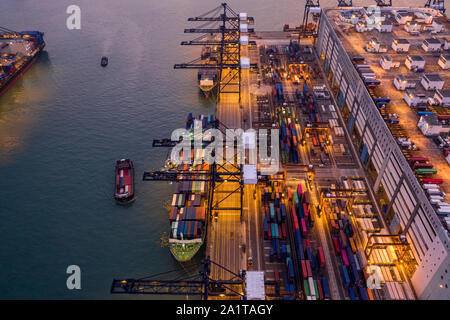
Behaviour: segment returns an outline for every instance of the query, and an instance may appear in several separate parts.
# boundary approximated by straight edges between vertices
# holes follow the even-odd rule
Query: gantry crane
[[[353,0],[338,0],[338,7],[351,7],[353,6],[352,1]]]
[[[313,11],[310,9],[319,9],[320,5],[319,0],[306,0],[305,6],[304,8],[303,21],[301,27],[300,25],[299,40],[299,44],[301,38],[311,36],[315,37],[317,36],[317,22],[320,15],[320,12]],[[316,25],[312,31],[308,30],[308,25],[309,15],[312,14],[313,18],[313,20],[316,24]]]
[[[388,7],[392,6],[392,0],[375,0],[377,6],[382,7]]]
[[[234,210],[239,210],[242,218],[243,210],[243,200],[244,184],[242,174],[241,166],[229,161],[225,161],[221,164],[214,162],[208,166],[208,170],[184,170],[180,168],[175,168],[164,170],[144,172],[143,177],[143,181],[168,181],[172,182],[193,181],[203,181],[208,183],[208,198],[207,215],[210,219],[213,211]],[[219,199],[215,196],[215,190],[225,182],[232,183],[238,186],[231,191],[225,193],[221,192],[224,196]],[[238,206],[226,207],[220,205],[232,195],[240,192],[240,200]],[[222,131],[226,128],[218,119],[214,123],[214,127]],[[165,142],[154,146],[171,146],[169,139],[162,139],[154,141]]]
[[[137,279],[114,279],[111,286],[110,294],[140,294],[163,295],[182,295],[199,296],[204,300],[208,300],[209,297],[225,296],[246,299],[245,292],[245,287],[246,271],[237,274],[213,261],[207,256],[201,263],[201,270],[198,274],[182,279],[166,280],[153,278],[153,276]],[[210,277],[211,269],[211,265],[215,265],[230,275],[230,279],[226,280],[215,280]],[[266,281],[264,281],[264,286],[273,286],[275,294],[266,294],[267,296],[276,297],[280,296],[279,284],[275,281]],[[169,274],[179,270],[173,270],[162,274]]]
[[[240,45],[241,37],[241,22],[245,22],[245,24],[254,24],[254,19],[248,16],[246,21],[241,21],[240,16],[229,7],[226,3],[222,3],[221,5],[198,17],[189,18],[188,21],[193,22],[205,22],[201,26],[184,30],[185,33],[200,33],[204,34],[194,40],[181,42],[181,45],[213,46],[217,48],[218,59],[212,63],[202,63],[201,58],[192,61],[187,63],[175,64],[173,69],[192,69],[217,70],[218,84],[217,97],[220,98],[220,94],[239,94],[239,102],[241,99],[241,49]],[[256,69],[258,64],[250,64],[250,69]],[[249,41],[249,45],[255,45],[255,41]],[[249,33],[254,32],[254,29],[248,28]]]
[[[446,8],[445,9],[445,4],[444,0],[427,0],[424,6],[425,7],[432,8],[438,10],[443,14],[445,14]]]

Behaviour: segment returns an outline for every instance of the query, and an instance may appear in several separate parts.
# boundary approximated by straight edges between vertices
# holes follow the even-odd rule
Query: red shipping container
[[[344,231],[342,230],[340,230],[340,236],[342,248],[346,248],[347,246],[347,238]]]
[[[282,226],[282,231],[283,239],[286,239],[286,227],[284,221],[281,226]]]
[[[421,157],[415,156],[417,157],[411,157],[409,160],[410,164],[414,164],[416,162],[428,162],[429,160],[430,159],[425,157]]]
[[[305,261],[307,272],[308,277],[312,277],[312,273],[311,264],[309,260],[305,260]]]
[[[276,282],[279,282],[280,280],[279,275],[279,271],[278,270],[274,270],[274,278]]]
[[[301,266],[303,279],[306,279],[308,275],[307,271],[306,262],[305,260],[301,260]]]
[[[319,246],[317,249],[317,254],[320,267],[324,267],[325,263],[325,260],[323,251],[322,247]]]
[[[443,183],[443,179],[439,178],[425,178],[421,181],[425,184],[437,184],[439,185]]]
[[[340,255],[341,251],[339,245],[338,239],[335,237],[331,238],[333,239],[333,245],[335,250],[335,254],[338,255]]]
[[[280,239],[284,239],[282,230],[281,225],[278,225],[278,232]]]
[[[316,280],[318,291],[319,300],[323,300],[324,298],[322,286],[321,280]]]

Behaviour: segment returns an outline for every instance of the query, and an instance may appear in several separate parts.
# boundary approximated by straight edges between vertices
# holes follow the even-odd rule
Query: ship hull
[[[40,47],[38,52],[31,58],[18,70],[6,81],[0,86],[0,96],[1,96],[9,90],[22,75],[28,71],[38,58],[40,54],[45,46],[45,43],[40,46]]]
[[[180,262],[185,262],[189,261],[195,256],[202,246],[203,245],[203,241],[200,242],[190,243],[183,244],[181,243],[170,243],[169,245],[170,251],[175,259]]]

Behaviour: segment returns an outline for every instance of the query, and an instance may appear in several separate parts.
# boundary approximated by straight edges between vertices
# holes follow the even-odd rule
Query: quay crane
[[[0,26],[0,34],[3,35],[10,35],[19,37],[22,35],[18,32],[14,31],[7,28],[3,27]]]
[[[303,20],[302,24],[300,28],[301,30],[299,34],[299,44],[300,42],[300,38],[303,37],[313,36],[315,38],[317,37],[318,21],[321,12],[319,0],[306,0],[305,6],[304,9]],[[309,15],[311,14],[315,23],[314,29],[310,31],[308,29],[308,25]]]
[[[192,276],[189,276],[184,279],[167,280],[157,279],[151,276],[138,279],[114,279],[111,286],[110,294],[140,294],[163,295],[184,295],[199,296],[204,300],[208,300],[209,297],[225,296],[230,297],[236,297],[246,300],[245,290],[246,278],[246,271],[237,274],[206,257],[201,263],[202,267],[200,272]],[[211,263],[229,274],[231,278],[227,280],[215,280],[210,277],[211,267]],[[265,286],[271,286],[275,287],[275,294],[267,294],[267,296],[275,297],[279,297],[279,286],[276,281],[269,281],[264,281]],[[162,274],[168,274],[177,270],[173,270]]]
[[[213,69],[218,71],[218,85],[217,99],[219,100],[221,93],[228,94],[239,94],[239,102],[241,99],[241,50],[240,46],[241,40],[241,17],[229,7],[226,3],[222,3],[221,5],[198,17],[189,18],[188,21],[193,22],[205,22],[196,28],[185,29],[184,33],[200,33],[204,34],[194,40],[181,42],[181,45],[185,45],[216,46],[219,55],[218,60],[214,63],[207,64],[201,63],[200,58],[190,62],[174,65],[174,69]],[[246,24],[253,24],[255,20],[251,17],[247,17]],[[250,64],[250,69],[257,69],[257,64]],[[249,41],[248,45],[256,45],[256,41]],[[217,39],[210,39],[210,36],[215,34]],[[248,28],[249,33],[254,32],[254,29]],[[233,88],[237,85],[237,89]]]
[[[307,0],[304,7],[303,20],[300,26],[293,28],[289,28],[289,25],[286,24],[283,29],[283,31],[288,32],[293,32],[298,33],[298,37],[299,43],[301,38],[313,37],[316,38],[318,31],[318,22],[321,12],[319,0]],[[309,28],[308,25],[309,15],[311,14],[315,23],[313,28]],[[341,2],[342,0],[338,0]]]
[[[143,181],[168,181],[172,182],[187,181],[203,181],[208,183],[208,197],[207,216],[211,219],[213,211],[235,210],[239,210],[241,218],[243,213],[243,196],[244,188],[243,173],[240,166],[225,160],[222,164],[213,163],[209,166],[209,170],[195,171],[177,169],[163,170],[158,171],[144,172],[143,177]],[[220,199],[216,199],[215,190],[225,182],[237,183],[239,184],[234,190],[225,192],[222,191],[219,193],[225,195]],[[238,192],[240,193],[240,199],[238,206],[228,207],[223,207],[219,205],[232,195]],[[153,140],[153,147],[172,147],[178,142],[174,142],[169,139]],[[225,134],[227,127],[217,119],[213,123],[214,128],[219,130]]]

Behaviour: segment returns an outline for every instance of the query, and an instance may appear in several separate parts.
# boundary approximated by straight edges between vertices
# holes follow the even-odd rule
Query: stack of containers
[[[327,283],[325,289],[322,281],[317,279],[315,273],[318,274],[320,268],[324,267],[325,262],[322,248],[319,247],[317,256],[314,255],[312,249],[310,240],[307,238],[308,234],[308,227],[312,227],[313,224],[312,217],[308,209],[310,200],[308,191],[304,192],[300,183],[295,191],[288,189],[289,198],[292,199],[291,213],[294,225],[296,248],[299,256],[303,288],[307,300],[329,299],[329,293]]]
[[[288,162],[298,163],[300,158],[301,154],[299,147],[299,131],[300,127],[295,121],[295,111],[291,108],[287,107],[283,107],[283,111],[278,113],[278,119],[280,127],[280,139],[281,151],[282,159],[285,163]]]
[[[365,255],[362,248],[357,251],[354,236],[354,228],[352,225],[350,220],[345,212],[340,212],[338,207],[346,207],[342,202],[340,206],[335,206],[334,212],[330,212],[329,217],[331,235],[333,246],[336,256],[340,257],[341,267],[340,265],[340,270],[342,282],[347,291],[349,297],[353,300],[357,299],[366,300],[370,299],[369,291],[366,286],[365,279],[362,275],[362,273],[367,263],[365,260]],[[350,186],[344,185],[347,189]],[[336,200],[340,202],[345,200]]]
[[[262,209],[264,213],[263,225],[264,227],[264,238],[267,240],[271,240],[270,261],[274,261],[275,257],[278,261],[282,261],[283,257],[280,242],[280,240],[286,240],[286,208],[284,204],[281,200],[281,189],[278,185],[276,185],[263,187],[261,191]]]

